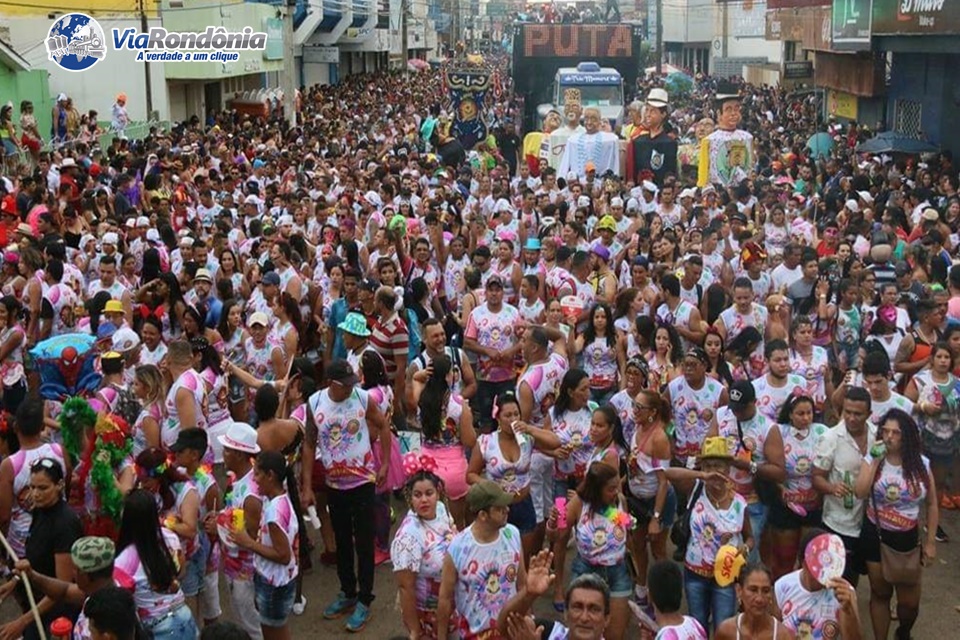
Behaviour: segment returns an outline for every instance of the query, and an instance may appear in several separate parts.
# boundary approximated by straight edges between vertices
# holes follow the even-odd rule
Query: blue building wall
[[[960,54],[907,53],[894,53],[887,107],[887,124],[891,129],[895,125],[897,99],[918,101],[922,103],[921,121],[922,131],[930,141],[956,153],[960,153],[960,86],[955,81],[960,64]]]

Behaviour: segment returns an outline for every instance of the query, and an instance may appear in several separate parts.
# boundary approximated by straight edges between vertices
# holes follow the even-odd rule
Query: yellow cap
[[[124,313],[124,309],[121,300],[109,300],[106,304],[104,308],[104,313]]]
[[[717,436],[706,438],[703,443],[700,456],[701,459],[708,458],[714,458],[731,459],[732,457],[729,451],[727,440],[722,437]]]
[[[123,357],[119,352],[113,351],[107,351],[101,355],[101,359],[120,359]]]

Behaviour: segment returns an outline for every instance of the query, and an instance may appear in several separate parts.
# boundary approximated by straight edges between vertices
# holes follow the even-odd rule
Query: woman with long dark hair
[[[583,369],[589,377],[590,385],[590,399],[599,404],[607,402],[619,388],[620,378],[625,366],[623,350],[618,348],[618,339],[609,305],[597,302],[590,311],[585,329],[582,335],[576,338],[575,353],[579,354]]]
[[[288,477],[288,470],[283,454],[276,451],[260,451],[253,474],[260,493],[264,499],[263,512],[260,521],[258,539],[254,540],[244,528],[233,530],[231,538],[239,547],[253,552],[255,572],[254,580],[257,608],[264,640],[286,640],[290,638],[289,619],[296,597],[296,587],[299,568],[296,551],[299,547],[300,524],[292,502],[285,489],[285,481]]]
[[[27,343],[25,331],[20,322],[21,306],[17,299],[10,295],[0,298],[0,377],[3,393],[3,409],[9,413],[15,412],[27,394],[27,378],[24,366],[24,348]]]
[[[160,273],[155,280],[147,281],[137,292],[137,302],[141,303],[140,313],[142,317],[152,315],[161,319],[162,335],[167,343],[179,337],[181,333],[183,324],[183,316],[187,306],[183,299],[181,287],[176,275],[170,272]]]
[[[682,344],[679,333],[673,325],[658,321],[653,332],[652,348],[645,356],[648,366],[649,378],[646,385],[652,389],[658,390],[664,387],[680,373],[680,366],[683,356]]]
[[[298,357],[301,338],[304,334],[304,328],[299,304],[290,293],[283,291],[274,301],[273,310],[276,321],[272,330],[271,341],[281,346],[284,358],[283,362],[284,368],[276,374],[278,378],[284,376],[294,358]]]
[[[537,535],[536,513],[530,491],[530,474],[531,458],[534,447],[533,439],[523,436],[519,400],[512,392],[498,396],[494,409],[494,418],[499,426],[495,433],[479,435],[470,458],[467,481],[472,485],[484,480],[496,481],[513,498],[507,523],[517,527],[521,535],[525,563],[534,554]]]
[[[900,584],[890,584],[885,577],[883,545],[903,554],[913,552],[920,545],[921,565],[927,565],[936,558],[936,534],[939,524],[939,510],[936,487],[928,460],[923,455],[919,426],[910,415],[899,409],[892,409],[880,419],[878,436],[882,439],[882,446],[876,445],[862,463],[855,487],[856,497],[866,500],[866,514],[860,535],[861,551],[866,561],[871,590],[870,613],[875,638],[887,638],[890,622],[890,601],[895,589],[899,624],[896,638],[908,639],[918,616],[921,588],[919,571],[913,576],[901,576]],[[926,518],[922,519],[921,506],[926,506]],[[925,531],[925,541],[920,539],[920,531]],[[892,555],[886,560],[894,562]]]
[[[178,567],[183,565],[174,559],[183,555],[177,535],[161,526],[156,500],[152,494],[143,490],[132,490],[125,499],[114,565],[115,575],[133,586],[134,597],[141,622],[156,640],[178,640],[195,637],[198,633],[196,624],[177,581]]]
[[[667,480],[665,469],[671,465],[671,447],[666,431],[671,415],[670,407],[657,390],[643,390],[634,397],[630,411],[636,426],[634,433],[626,443],[627,479],[624,487],[629,512],[637,520],[637,527],[631,532],[632,556],[637,584],[636,591],[638,602],[641,606],[649,605],[650,601],[647,591],[647,582],[649,555],[655,562],[667,558],[667,533],[671,529],[677,510],[677,496],[672,484]]]
[[[429,366],[413,375],[413,399],[419,410],[422,429],[424,451],[438,462],[438,474],[444,481],[450,503],[451,516],[460,528],[466,525],[465,497],[469,487],[466,481],[467,463],[463,448],[475,446],[477,438],[473,423],[473,417],[467,401],[458,394],[451,391],[453,373],[451,359],[445,354],[431,359]]]
[[[612,640],[621,640],[625,635],[629,616],[628,600],[633,591],[633,585],[626,564],[626,549],[627,533],[637,523],[620,505],[620,484],[617,469],[603,463],[593,462],[574,494],[566,503],[564,513],[558,511],[559,507],[555,506],[546,526],[550,538],[556,538],[563,532],[569,533],[571,527],[576,529],[576,556],[571,567],[571,580],[590,572],[600,576],[610,588],[610,611],[603,637]]]
[[[708,358],[707,371],[707,375],[719,381],[723,384],[728,387],[734,382],[729,365],[725,357],[724,339],[720,332],[714,327],[710,326],[707,330],[704,340],[704,350]]]
[[[783,405],[778,416],[778,423],[783,443],[786,477],[779,488],[776,502],[770,505],[768,521],[771,528],[772,548],[772,572],[775,580],[792,571],[799,551],[801,536],[804,529],[817,525],[821,520],[822,496],[813,488],[812,474],[817,445],[828,429],[824,424],[816,421],[814,400],[808,395],[791,395]]]

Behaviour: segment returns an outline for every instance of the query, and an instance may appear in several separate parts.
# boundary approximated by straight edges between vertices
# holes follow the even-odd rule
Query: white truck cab
[[[574,88],[579,90],[582,108],[593,107],[599,108],[602,117],[609,122],[613,131],[618,131],[623,121],[624,109],[623,79],[618,69],[607,67],[600,67],[599,63],[586,61],[578,63],[576,67],[563,67],[557,70],[552,90],[553,103],[537,105],[538,118],[541,123],[550,109],[556,109],[563,114],[565,90]]]

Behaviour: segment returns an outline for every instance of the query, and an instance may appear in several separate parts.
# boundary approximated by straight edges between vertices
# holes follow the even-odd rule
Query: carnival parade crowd
[[[949,154],[872,156],[855,151],[869,131],[820,119],[812,96],[698,76],[690,95],[671,97],[658,80],[642,80],[621,129],[569,105],[521,139],[522,100],[506,85],[483,115],[491,135],[469,150],[452,135],[440,73],[358,75],[301,91],[296,122],[224,112],[100,148],[92,138],[7,158],[0,188],[0,375],[0,529],[9,545],[1,597],[16,598],[24,613],[0,627],[0,640],[39,637],[35,617],[57,638],[289,638],[292,614],[341,619],[332,634],[363,633],[370,619],[376,565],[393,564],[400,638],[421,639],[813,638],[910,637],[919,612],[922,572],[951,533],[939,525],[939,510],[960,508],[960,296],[958,171]],[[587,159],[560,175],[550,134],[563,126],[573,148],[600,130],[616,138],[621,176]],[[302,586],[335,569],[341,592],[333,602],[306,604]],[[679,150],[674,172],[636,156],[645,140]],[[552,601],[556,619],[534,618],[530,609],[539,598]],[[870,591],[869,622],[860,619],[855,589]],[[832,141],[823,153],[806,145],[818,133]],[[720,158],[710,144],[747,146]],[[230,599],[231,620],[222,617],[221,595]],[[20,141],[9,112],[2,126]]]

